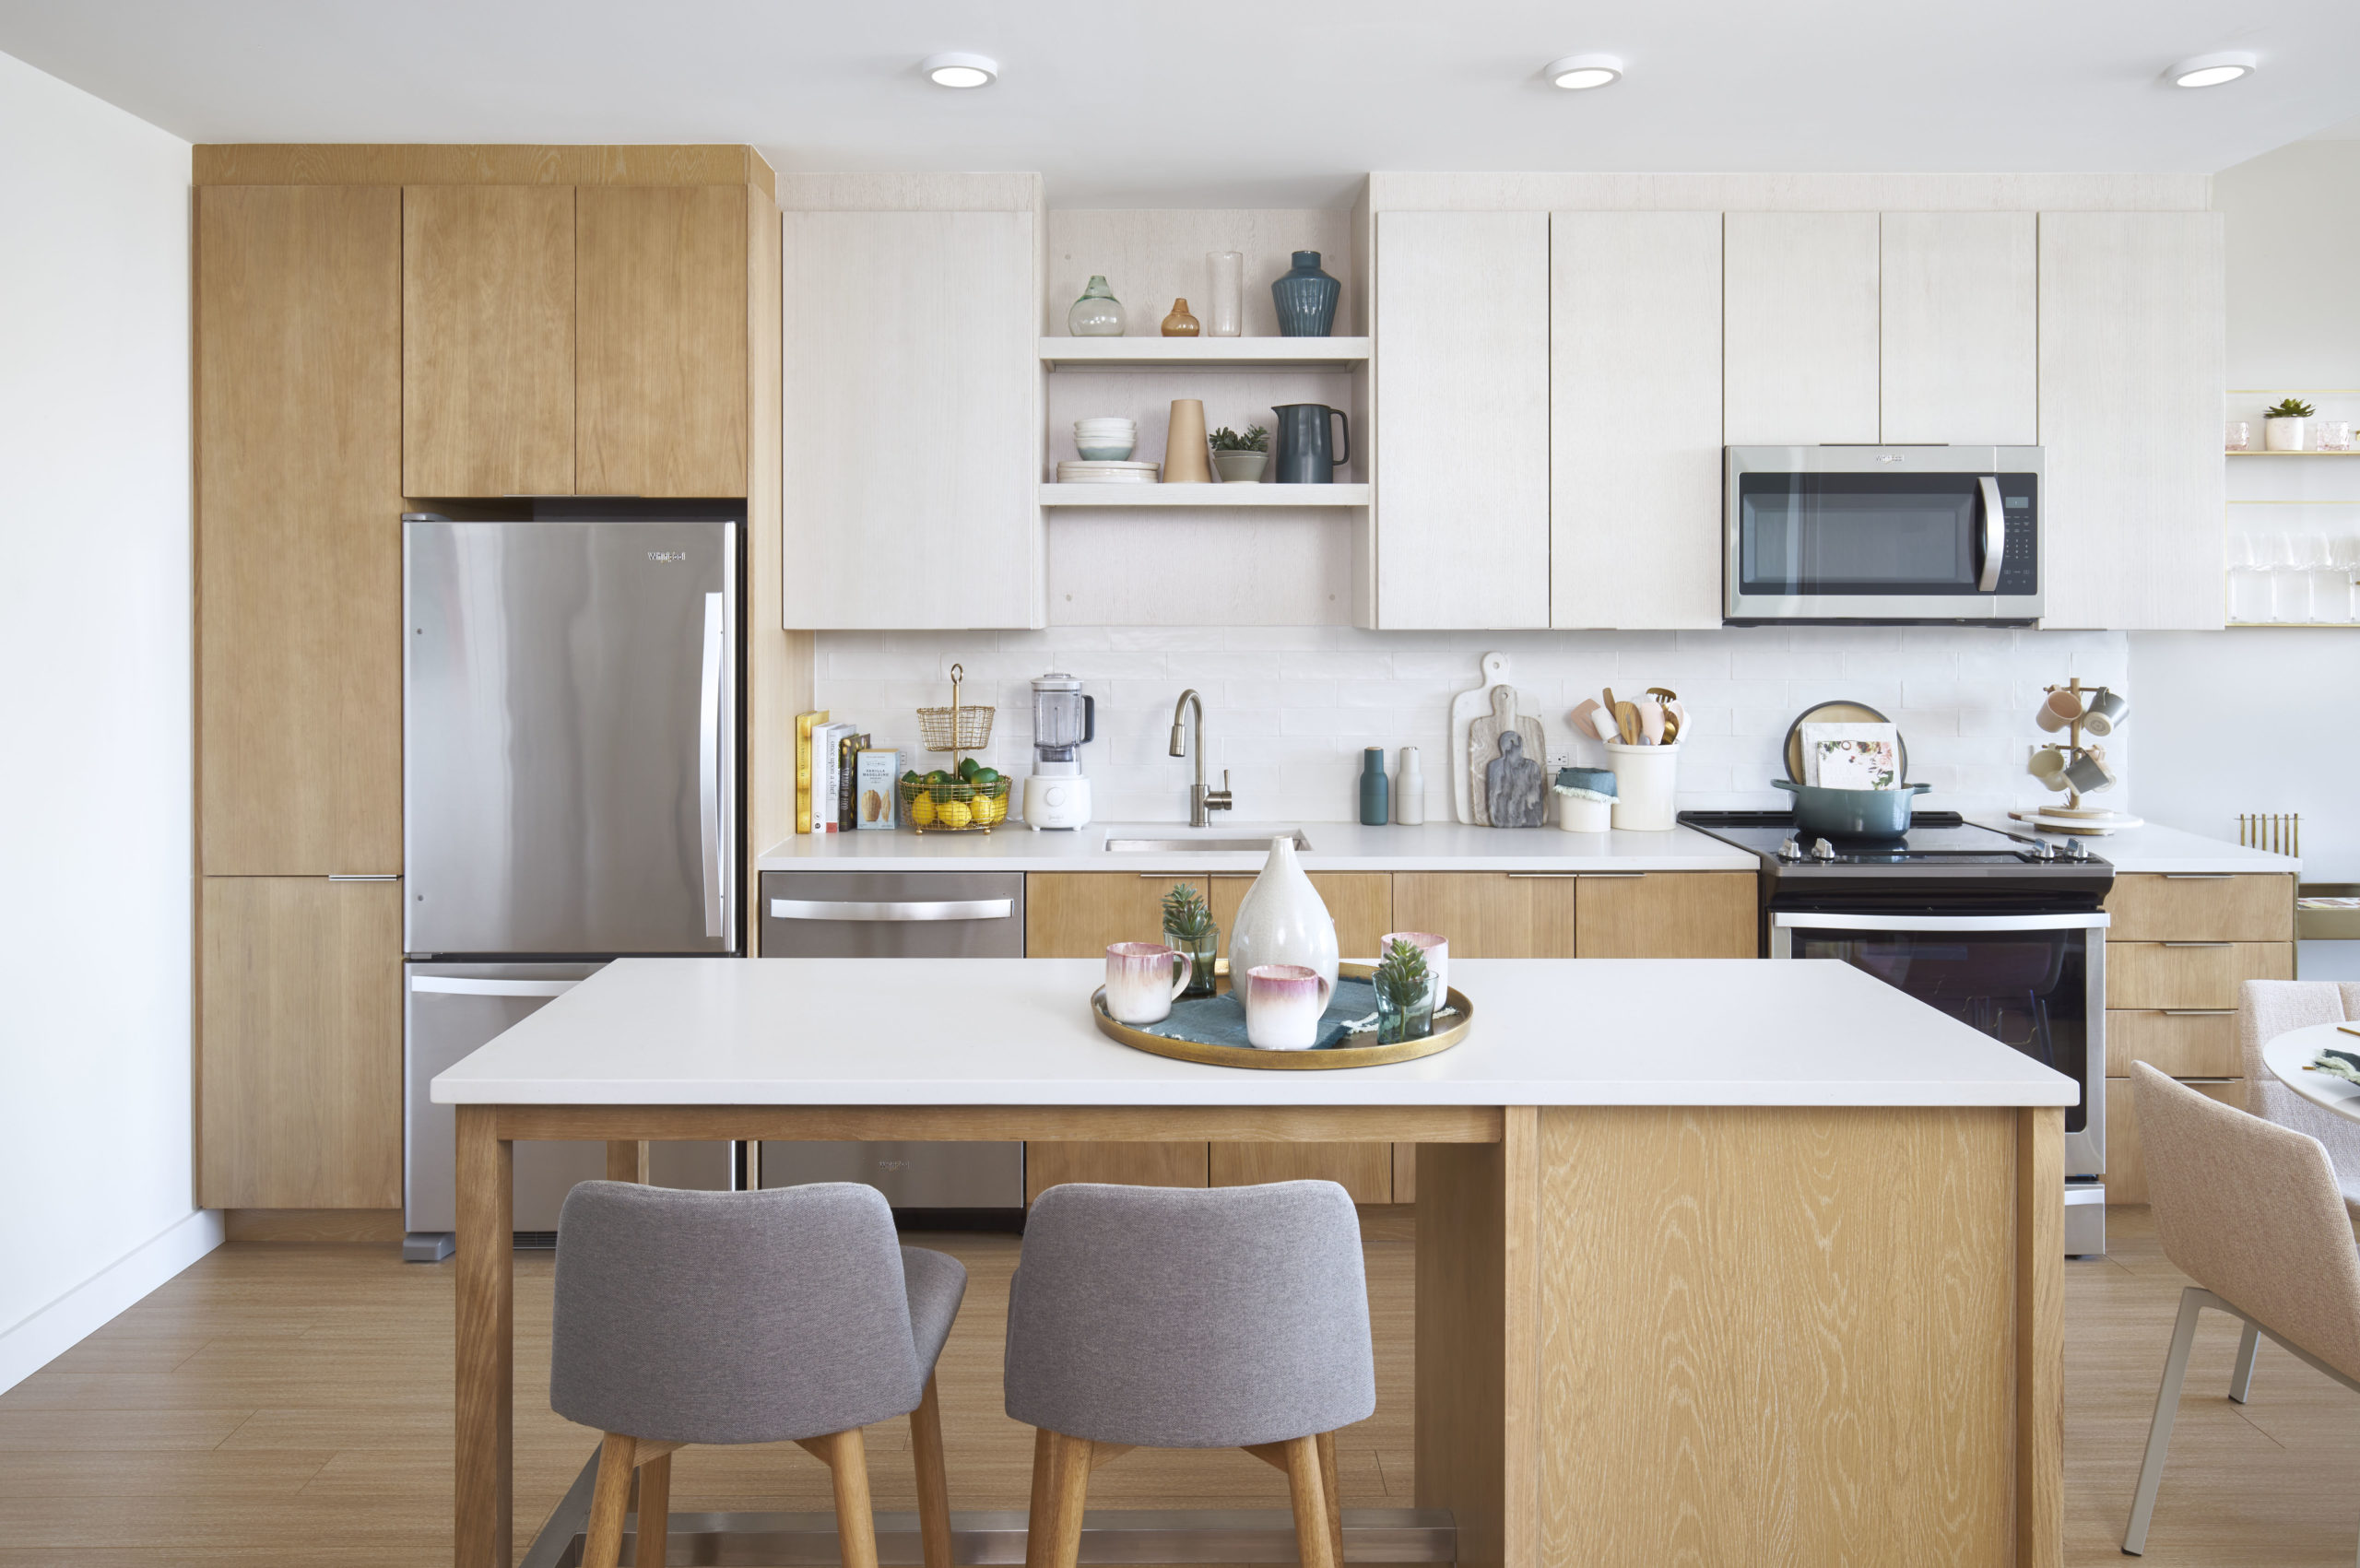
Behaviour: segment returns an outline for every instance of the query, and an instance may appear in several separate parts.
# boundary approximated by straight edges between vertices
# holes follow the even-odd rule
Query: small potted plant
[[[2305,450],[2307,421],[2315,412],[2313,406],[2291,396],[2265,409],[2264,431],[2266,451],[2298,452]]]
[[[1215,995],[1215,962],[1219,932],[1201,892],[1188,883],[1176,883],[1162,901],[1162,933],[1166,945],[1188,955],[1193,966],[1183,996],[1210,996]]]
[[[1423,950],[1407,939],[1395,938],[1374,972],[1373,983],[1378,1011],[1377,1043],[1388,1044],[1423,1038],[1431,1033],[1435,1001],[1432,977]]]
[[[1242,435],[1225,426],[1214,431],[1210,440],[1213,465],[1222,482],[1260,482],[1268,459],[1268,432],[1265,427],[1254,424]]]

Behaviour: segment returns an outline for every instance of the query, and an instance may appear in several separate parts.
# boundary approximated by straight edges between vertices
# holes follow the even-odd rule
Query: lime
[[[974,757],[967,757],[961,760],[956,770],[962,779],[972,781],[981,769],[981,764]]]
[[[998,784],[1001,776],[995,768],[984,767],[977,770],[970,781],[979,786],[987,786]]]

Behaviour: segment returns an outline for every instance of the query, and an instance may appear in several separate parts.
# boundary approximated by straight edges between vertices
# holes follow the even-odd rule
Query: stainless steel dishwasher
[[[1023,956],[1023,877],[1021,873],[781,871],[761,874],[760,907],[761,953],[765,957],[893,958],[1018,958]],[[773,1142],[761,1144],[758,1178],[765,1188],[829,1181],[862,1182],[880,1189],[906,1224],[981,1227],[1017,1222],[1024,1202],[1022,1145],[1015,1142]],[[858,1049],[856,1031],[845,1047]]]

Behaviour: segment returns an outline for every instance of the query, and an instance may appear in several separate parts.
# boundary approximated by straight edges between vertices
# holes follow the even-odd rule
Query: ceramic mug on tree
[[[1161,1021],[1169,1016],[1173,1002],[1186,987],[1193,972],[1193,961],[1186,953],[1164,945],[1150,943],[1117,943],[1105,948],[1105,996],[1108,1014],[1121,1023],[1141,1025]]]
[[[1320,1024],[1334,986],[1314,969],[1292,963],[1254,966],[1248,973],[1245,1003],[1248,1044],[1266,1050],[1305,1050],[1316,1045]]]

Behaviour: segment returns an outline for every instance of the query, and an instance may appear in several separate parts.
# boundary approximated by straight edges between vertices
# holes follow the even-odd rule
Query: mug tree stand
[[[2066,804],[2060,807],[2047,806],[2010,811],[2011,818],[2051,832],[2103,834],[2143,825],[2143,819],[2106,808],[2085,806],[2080,790],[2068,787]],[[2078,716],[2069,724],[2064,748],[2070,765],[2093,750],[2083,743],[2083,720]],[[2076,676],[2062,687],[2051,685],[2043,690],[2050,694],[2061,690],[2071,692],[2079,702],[2087,690]]]

